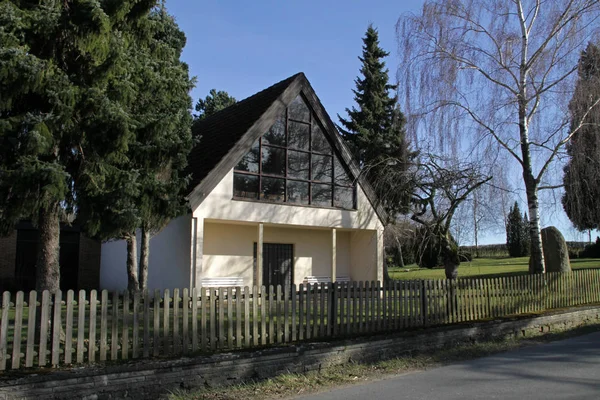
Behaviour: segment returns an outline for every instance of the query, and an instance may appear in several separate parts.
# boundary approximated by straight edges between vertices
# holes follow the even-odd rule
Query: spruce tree
[[[528,224],[524,225],[524,215],[521,213],[517,201],[510,210],[507,219],[507,223],[506,227],[507,231],[507,246],[510,257],[521,257],[527,255],[527,249],[524,247],[528,246],[528,242],[526,238],[529,234],[528,229]]]
[[[135,95],[126,110],[131,119],[133,136],[126,151],[127,161],[112,169],[111,178],[99,192],[91,182],[84,188],[81,201],[80,216],[88,233],[102,239],[121,238],[127,241],[127,261],[128,289],[133,290],[144,290],[147,286],[150,237],[160,231],[172,218],[183,214],[187,209],[184,198],[188,180],[183,174],[192,145],[191,127],[192,117],[189,111],[192,103],[189,94],[194,82],[189,77],[187,65],[179,60],[185,43],[185,36],[164,7],[154,9],[146,18],[139,21],[137,29],[128,33],[132,40],[128,50],[132,84],[135,89]],[[141,250],[138,264],[136,231],[141,231]]]
[[[51,2],[27,1],[0,1],[0,224],[3,232],[11,231],[19,219],[30,219],[37,225],[40,234],[36,278],[36,289],[55,291],[59,289],[60,276],[59,261],[59,238],[61,217],[75,210],[78,198],[75,187],[84,173],[89,181],[101,185],[113,163],[124,161],[132,133],[130,119],[122,107],[134,93],[128,81],[127,59],[123,56],[126,45],[123,31],[132,27],[154,6],[155,0],[111,0],[96,2],[67,0]]]
[[[346,109],[349,118],[338,116],[340,123],[338,129],[358,161],[366,176],[393,221],[399,212],[405,212],[410,198],[410,187],[407,172],[410,161],[415,155],[409,151],[405,130],[405,118],[399,108],[395,91],[398,87],[389,83],[388,70],[383,59],[390,54],[379,46],[378,31],[370,24],[363,39],[363,52],[359,59],[362,63],[359,76],[355,81],[356,87],[353,91],[356,107]]]
[[[582,118],[586,118],[586,123],[582,125],[567,146],[568,162],[564,169],[563,183],[565,192],[562,198],[562,204],[567,215],[575,227],[581,231],[600,228],[600,178],[600,108],[598,104],[588,112],[593,100],[600,94],[600,47],[590,43],[582,53],[579,64],[579,77],[573,97],[570,104],[572,116],[571,125],[572,129],[580,125]]]
[[[521,256],[526,256],[530,255],[530,251],[531,243],[530,234],[529,230],[530,224],[527,212],[524,212],[522,221],[521,226],[522,231],[521,242]]]
[[[236,103],[237,101],[234,97],[230,96],[226,91],[218,91],[215,89],[211,89],[208,95],[203,99],[199,99],[194,109],[199,113],[194,116],[198,120],[202,120],[207,117],[215,113]]]

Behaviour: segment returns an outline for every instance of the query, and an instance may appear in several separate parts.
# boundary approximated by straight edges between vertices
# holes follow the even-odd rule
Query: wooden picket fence
[[[84,291],[51,294],[44,290],[40,299],[34,290],[28,294],[3,292],[0,327],[0,370],[28,367],[45,367],[153,357],[169,357],[324,339],[334,337],[346,337],[487,319],[600,302],[600,268],[561,274],[554,273],[489,279],[429,280],[393,281],[382,285],[377,282],[356,282],[294,286],[290,288],[274,287],[197,288],[149,293],[108,292]]]

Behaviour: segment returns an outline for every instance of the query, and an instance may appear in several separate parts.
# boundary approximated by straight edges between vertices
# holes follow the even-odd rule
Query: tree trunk
[[[530,248],[531,259],[529,265],[529,274],[545,273],[545,263],[543,253],[538,202],[537,191],[537,187],[530,188],[526,183],[526,189],[529,213],[529,230],[531,243]]]
[[[405,266],[404,262],[403,257],[402,247],[400,242],[401,241],[396,238],[397,251],[398,265],[400,268],[404,268]]]
[[[39,233],[39,240],[36,271],[36,290],[41,293],[44,289],[53,294],[60,290],[60,268],[59,264],[60,226],[59,212],[60,208],[59,204],[54,204],[47,207],[40,208],[39,213],[38,227]]]
[[[478,233],[477,212],[477,207],[478,207],[476,194],[474,193],[473,213],[474,231],[475,256],[475,257],[479,258],[478,241]]]
[[[529,228],[530,236],[531,256],[529,266],[529,273],[544,273],[545,269],[542,245],[537,191],[538,183],[533,174],[528,128],[529,126],[528,114],[527,79],[529,73],[527,60],[529,39],[525,21],[522,14],[520,14],[522,37],[521,61],[519,69],[519,93],[517,97],[518,107],[520,147],[521,147],[523,176],[525,185],[528,205],[530,226]]]
[[[442,238],[442,253],[446,278],[446,279],[453,280],[457,279],[458,275],[458,268],[460,264],[458,253],[458,247],[452,244],[448,237],[448,234],[445,234]]]
[[[128,291],[135,292],[139,290],[138,270],[137,249],[137,244],[136,233],[134,232],[126,237],[127,249],[127,265],[128,287]]]
[[[149,248],[150,234],[148,230],[143,227],[141,231],[142,236],[141,240],[140,261],[140,279],[139,286],[142,291],[147,289],[148,274],[149,262]]]

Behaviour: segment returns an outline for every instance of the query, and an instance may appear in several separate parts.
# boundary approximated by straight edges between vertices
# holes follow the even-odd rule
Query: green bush
[[[460,262],[471,262],[473,259],[472,253],[470,252],[463,251],[459,251],[458,255],[459,257]]]
[[[596,242],[592,244],[585,246],[584,250],[580,252],[579,253],[579,258],[600,258],[600,237],[597,237]]]

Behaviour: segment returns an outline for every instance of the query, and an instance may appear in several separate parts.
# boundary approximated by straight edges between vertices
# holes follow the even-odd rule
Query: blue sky
[[[213,88],[224,90],[240,100],[298,72],[304,72],[327,110],[334,120],[337,113],[343,113],[345,108],[352,106],[354,81],[359,72],[360,63],[357,57],[361,54],[362,38],[370,22],[378,28],[382,47],[391,53],[387,61],[392,79],[397,65],[395,23],[403,12],[419,12],[422,1],[392,1],[374,0],[370,1],[262,0],[248,1],[208,0],[201,3],[187,0],[167,0],[167,7],[187,36],[187,44],[182,58],[190,65],[191,74],[197,77],[197,85],[192,94],[194,101],[204,96]]]
[[[362,39],[369,24],[373,24],[379,31],[381,46],[391,54],[386,61],[393,82],[398,64],[395,24],[401,15],[408,12],[419,13],[423,0],[394,1],[388,0],[354,1],[333,0],[261,0],[249,1],[207,0],[200,2],[185,0],[167,0],[167,7],[187,36],[187,44],[182,58],[189,64],[191,74],[197,78],[197,84],[192,94],[195,103],[199,97],[205,97],[212,88],[225,91],[240,100],[298,72],[304,72],[333,120],[337,122],[336,113],[346,117],[344,110],[354,104],[352,91],[360,66],[359,56],[362,50]],[[560,205],[541,217],[543,226],[556,225],[569,241],[585,239],[574,232]],[[504,234],[498,233],[481,238],[481,243],[500,243],[506,240]],[[526,209],[524,193],[518,200],[522,209]],[[521,187],[520,177],[515,175],[515,184]]]

